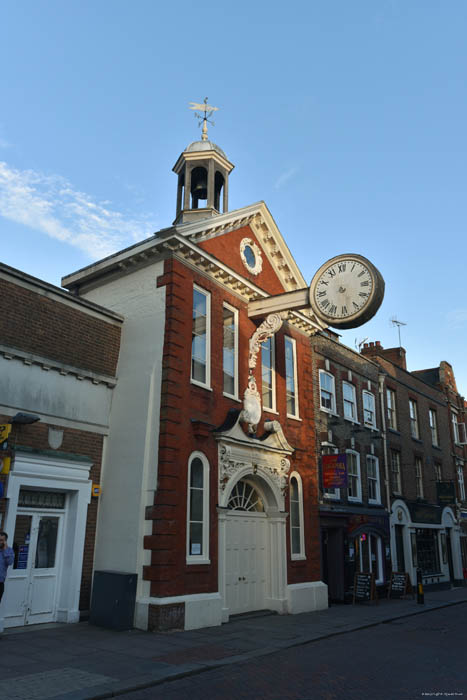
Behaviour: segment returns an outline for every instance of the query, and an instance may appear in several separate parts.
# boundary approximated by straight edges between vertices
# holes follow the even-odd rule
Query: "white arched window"
[[[297,472],[293,472],[290,477],[289,487],[290,515],[289,519],[290,523],[290,550],[292,559],[305,559],[304,532],[303,524],[304,522],[303,513],[303,494],[302,481],[300,476]]]
[[[188,466],[187,501],[187,552],[186,557],[187,563],[210,563],[209,558],[209,464],[205,456],[199,452],[195,452],[190,455]]]

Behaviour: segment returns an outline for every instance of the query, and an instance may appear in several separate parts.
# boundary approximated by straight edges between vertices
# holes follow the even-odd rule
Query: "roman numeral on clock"
[[[317,296],[320,297],[326,296],[326,291],[321,291],[317,293]]]
[[[341,315],[343,315],[343,316],[348,314],[347,308],[346,306],[342,306],[341,311]]]

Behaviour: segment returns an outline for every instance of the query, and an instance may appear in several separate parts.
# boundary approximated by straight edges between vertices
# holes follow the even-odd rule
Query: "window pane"
[[[199,291],[195,289],[193,291],[193,311],[192,334],[192,379],[206,384],[207,376],[206,370],[207,358],[207,297]]]
[[[234,396],[235,390],[235,316],[234,312],[224,307],[223,312],[223,388],[224,392]]]
[[[272,338],[267,338],[269,339],[262,344],[261,359],[262,357],[262,398],[263,406],[267,408],[273,408],[273,353]]]
[[[58,518],[53,518],[42,517],[40,520],[38,537],[36,551],[35,568],[53,568],[55,565],[55,558],[58,529]]]
[[[190,523],[189,553],[192,555],[199,555],[203,554],[202,547],[202,523]]]
[[[287,411],[290,415],[296,415],[296,382],[295,373],[294,350],[294,345],[289,338],[285,338],[286,389]]]
[[[291,535],[292,539],[292,553],[295,554],[299,554],[300,552],[300,528],[298,527],[292,527],[292,531]]]
[[[12,548],[13,548],[15,556],[13,567],[15,569],[26,569],[28,566],[30,539],[32,516],[28,515],[17,515]]]
[[[195,521],[202,522],[203,518],[203,489],[193,489],[193,487],[190,491],[190,520]]]
[[[199,488],[203,488],[203,465],[202,461],[198,458],[194,458],[191,463],[191,471],[190,486]]]

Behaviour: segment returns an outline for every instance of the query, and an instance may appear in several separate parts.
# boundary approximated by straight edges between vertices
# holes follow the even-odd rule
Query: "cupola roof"
[[[185,152],[200,152],[213,150],[222,156],[227,159],[227,157],[223,150],[216,144],[209,140],[201,140],[190,143],[185,150]]]

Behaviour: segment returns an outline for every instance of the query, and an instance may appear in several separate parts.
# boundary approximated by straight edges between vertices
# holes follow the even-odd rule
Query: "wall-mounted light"
[[[10,423],[13,424],[20,425],[31,424],[40,421],[40,417],[34,414],[25,413],[19,412],[11,419]]]

